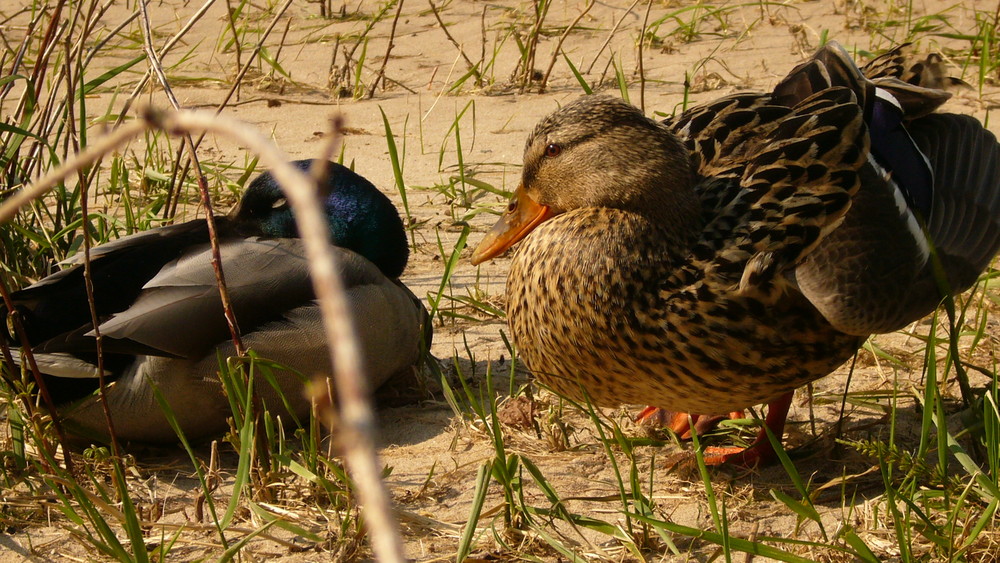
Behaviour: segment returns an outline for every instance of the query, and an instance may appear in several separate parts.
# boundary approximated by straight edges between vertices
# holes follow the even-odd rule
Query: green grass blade
[[[461,233],[448,259],[445,263],[445,269],[439,285],[436,295],[428,295],[428,300],[431,305],[431,309],[429,313],[432,322],[438,311],[439,307],[446,288],[457,265],[461,258],[461,252],[465,247],[466,241],[471,231],[470,225],[464,225]]]
[[[862,539],[852,530],[847,529],[843,534],[844,539],[855,551],[855,555],[862,561],[869,563],[880,563],[881,560],[876,556]]]
[[[461,536],[458,547],[456,558],[457,563],[462,563],[471,551],[472,543],[481,512],[488,492],[489,478],[492,472],[492,462],[488,460],[479,468],[475,482],[476,484],[473,494],[473,501],[469,517]]]
[[[631,517],[649,524],[655,528],[660,527],[670,532],[688,537],[703,540],[721,546],[728,545],[731,549],[788,563],[810,563],[814,561],[761,543],[740,538],[731,537],[717,532],[702,530],[633,513]]]
[[[406,219],[405,224],[410,233],[411,241],[411,246],[416,247],[415,234],[412,223],[412,217],[409,208],[407,194],[403,174],[402,164],[392,129],[386,114],[381,106],[378,107],[382,118],[385,131],[385,136],[391,164],[397,189],[400,195],[403,208]]]
[[[120,74],[128,70],[137,64],[146,60],[146,55],[142,54],[118,66],[106,71],[97,77],[85,83],[79,93],[81,97],[91,94],[92,92]]]
[[[589,84],[569,58],[563,51],[562,54],[563,58],[586,95],[593,95],[593,90]]]

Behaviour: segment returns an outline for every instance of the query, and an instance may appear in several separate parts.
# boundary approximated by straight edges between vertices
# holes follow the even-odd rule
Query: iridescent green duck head
[[[388,277],[394,279],[399,277],[407,264],[409,249],[405,230],[396,208],[388,198],[366,179],[341,164],[330,162],[326,165],[324,191],[328,194],[323,203],[331,229],[330,238],[332,244],[357,252],[376,265]],[[260,175],[250,183],[240,202],[230,213],[230,218],[246,233],[281,238],[296,238],[298,233],[292,209],[270,171]],[[309,172],[314,160],[300,160],[290,163],[304,172]]]
[[[505,213],[474,252],[472,264],[478,264],[498,255],[526,236],[538,225],[550,218],[573,209],[592,207],[609,207],[647,215],[656,222],[687,231],[695,229],[699,215],[697,198],[692,189],[693,173],[688,152],[679,140],[661,124],[645,116],[635,107],[619,99],[602,95],[583,97],[566,105],[542,119],[529,136],[525,147],[522,179]]]

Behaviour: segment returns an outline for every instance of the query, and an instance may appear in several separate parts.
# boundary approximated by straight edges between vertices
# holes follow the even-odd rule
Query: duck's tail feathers
[[[933,209],[927,221],[927,230],[942,262],[953,292],[961,291],[972,285],[1000,248],[1000,149],[995,136],[972,117],[953,114],[933,114],[911,122],[908,129],[914,140],[929,160],[934,173],[934,196]]]
[[[913,52],[911,43],[905,43],[890,50],[872,59],[860,68],[864,75],[871,80],[887,78],[898,79],[911,85],[930,89],[945,90],[953,88],[973,88],[968,83],[956,77],[950,76],[947,63],[939,53],[931,53],[922,58],[918,58]]]
[[[873,58],[860,68],[867,78],[874,80],[880,78],[896,78],[908,81],[916,75],[917,81],[910,83],[930,87],[927,83],[921,84],[919,80],[923,79],[923,69],[914,67],[912,61],[912,43],[905,43],[891,49],[880,55]],[[942,67],[933,67],[937,70]]]
[[[33,358],[41,373],[52,377],[76,379],[98,379],[100,371],[93,363],[66,353],[33,353]],[[20,367],[22,362],[20,350],[15,348],[11,351],[14,364]],[[106,369],[105,376],[111,376],[112,372]]]
[[[879,88],[889,91],[902,107],[907,119],[915,119],[929,114],[937,109],[952,96],[948,90],[958,88],[972,88],[969,84],[960,79],[949,74],[948,65],[939,53],[931,53],[919,59],[912,51],[912,44],[907,43],[899,46],[871,60],[861,68],[862,73]]]
[[[783,106],[792,107],[818,92],[834,87],[843,87],[853,91],[863,109],[866,120],[871,113],[871,106],[875,98],[875,86],[861,71],[844,48],[836,42],[829,42],[815,53],[813,57],[796,66],[772,91],[772,103]]]
[[[930,114],[950,99],[951,93],[946,90],[957,87],[970,87],[967,83],[948,74],[948,66],[939,54],[933,53],[919,59],[913,55],[909,44],[896,47],[859,68],[844,48],[836,42],[830,42],[818,50],[813,57],[797,66],[774,89],[772,100],[779,105],[792,106],[818,91],[835,86],[845,87],[853,90],[864,110],[865,120],[869,120],[878,89],[889,92],[898,102],[906,119],[911,120]]]

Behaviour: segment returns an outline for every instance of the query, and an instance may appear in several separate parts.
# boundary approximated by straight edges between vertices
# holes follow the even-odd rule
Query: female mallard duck
[[[196,220],[138,233],[98,247],[91,252],[95,303],[100,323],[104,367],[111,384],[106,391],[118,438],[131,441],[166,442],[177,440],[154,397],[153,384],[170,405],[187,437],[195,439],[218,434],[227,427],[228,404],[218,377],[218,357],[235,355],[211,264],[206,222]],[[256,177],[232,212],[216,222],[227,285],[245,347],[291,370],[274,370],[293,415],[307,418],[310,404],[303,395],[302,378],[331,372],[325,336],[309,277],[308,264],[289,205],[270,173]],[[340,165],[329,163],[325,184],[330,192],[325,204],[339,263],[372,389],[414,366],[420,355],[426,312],[418,299],[397,279],[407,263],[408,247],[402,223],[393,204],[368,181]],[[105,438],[108,429],[96,390],[98,374],[95,341],[81,263],[77,264],[12,295],[34,354],[62,416],[74,435]],[[262,380],[255,387],[272,411],[285,412],[277,392]],[[293,163],[307,171],[311,160]]]
[[[1000,246],[1000,145],[974,118],[930,113],[948,97],[945,92],[906,82],[887,64],[869,67],[873,79],[867,79],[838,45],[830,44],[794,70],[769,94],[736,94],[690,110],[661,124],[626,103],[609,97],[589,96],[568,104],[542,120],[527,139],[522,180],[505,214],[473,254],[474,265],[491,258],[523,239],[513,259],[507,285],[509,323],[524,363],[537,377],[560,393],[606,405],[638,403],[703,414],[725,413],[769,401],[766,423],[780,438],[794,388],[825,375],[850,358],[869,334],[896,330],[934,310],[942,295],[968,289]],[[754,464],[774,455],[763,428],[751,448],[722,450],[709,461]],[[939,266],[947,279],[934,277]]]

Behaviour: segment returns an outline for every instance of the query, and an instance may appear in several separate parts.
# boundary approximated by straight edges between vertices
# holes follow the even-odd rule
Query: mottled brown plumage
[[[692,109],[664,123],[654,122],[623,101],[603,96],[582,97],[543,119],[528,138],[522,182],[507,214],[477,250],[473,262],[486,260],[523,238],[511,266],[507,288],[509,322],[523,361],[539,379],[559,392],[599,404],[644,403],[682,412],[721,413],[783,398],[802,385],[827,374],[850,357],[868,334],[896,329],[932,311],[941,297],[920,225],[925,218],[954,292],[970,286],[1000,245],[1000,156],[995,138],[969,117],[936,114],[912,120],[948,96],[935,89],[924,104],[916,95],[927,89],[887,75],[870,82],[837,45],[830,45],[795,70],[769,94],[737,94]],[[894,115],[876,87],[903,89],[912,100]],[[962,176],[973,161],[984,172],[974,178]],[[780,434],[785,414],[778,412],[769,424]],[[915,145],[898,121],[899,111],[916,140]],[[926,164],[914,147],[930,153]],[[873,138],[894,146],[872,147]],[[956,212],[968,220],[951,221]],[[756,456],[737,458],[751,464]]]

